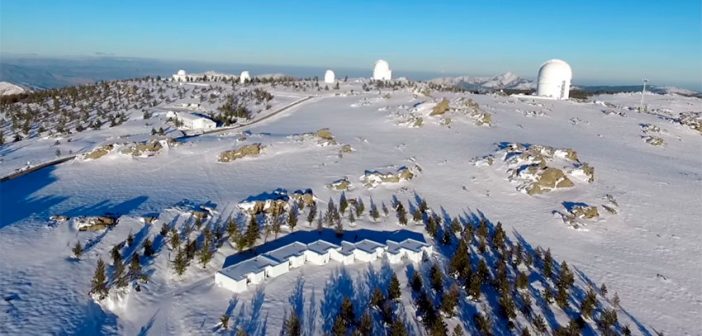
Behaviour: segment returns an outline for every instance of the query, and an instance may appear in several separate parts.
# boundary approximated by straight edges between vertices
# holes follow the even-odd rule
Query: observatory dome
[[[239,78],[240,83],[245,83],[252,80],[250,76],[249,71],[242,71]]]
[[[538,73],[537,88],[537,96],[547,97],[555,99],[568,99],[572,76],[572,71],[570,66],[564,61],[556,59],[546,61],[540,68]]]
[[[387,61],[381,59],[376,62],[375,65],[373,73],[373,79],[376,80],[391,80],[392,76],[392,72]]]
[[[182,70],[178,70],[177,73],[178,76],[184,76],[186,75],[186,71],[181,69]]]
[[[330,70],[326,70],[324,77],[324,82],[330,84],[334,83],[335,81],[335,75],[334,71]]]

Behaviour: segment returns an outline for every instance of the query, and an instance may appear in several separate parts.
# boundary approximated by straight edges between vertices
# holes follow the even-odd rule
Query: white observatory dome
[[[376,80],[391,80],[392,76],[392,72],[389,66],[388,62],[385,62],[387,61],[381,59],[376,62],[375,65],[373,73],[373,79]]]
[[[181,69],[182,70],[178,70],[177,73],[178,76],[186,76],[186,71]]]
[[[326,70],[324,77],[324,82],[330,84],[334,83],[335,81],[335,75],[334,71],[330,70]]]
[[[572,76],[572,71],[570,66],[564,61],[556,59],[546,61],[540,68],[538,73],[537,88],[537,96],[547,97],[555,99],[568,99]]]
[[[251,77],[250,76],[249,71],[242,71],[239,78],[240,83],[246,83],[247,81],[251,81]]]

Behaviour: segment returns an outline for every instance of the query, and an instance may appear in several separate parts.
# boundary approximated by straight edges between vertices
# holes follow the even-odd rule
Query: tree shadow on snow
[[[35,216],[48,217],[50,208],[68,199],[67,196],[56,195],[32,196],[57,180],[53,173],[55,167],[51,166],[17,178],[0,183],[0,229],[15,223],[30,216]]]

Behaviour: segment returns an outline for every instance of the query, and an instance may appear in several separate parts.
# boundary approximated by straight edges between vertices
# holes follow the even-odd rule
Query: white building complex
[[[242,84],[251,81],[251,77],[249,71],[242,71],[239,77],[239,82]]]
[[[197,130],[210,130],[216,128],[216,123],[212,120],[203,116],[195,114],[184,112],[178,112],[170,111],[165,115],[169,118],[176,119],[183,123],[183,127],[190,129]]]
[[[564,61],[556,59],[546,61],[540,68],[538,73],[537,88],[537,96],[554,99],[568,99],[572,76],[572,71],[570,66]]]
[[[330,70],[326,70],[324,77],[324,82],[328,84],[333,84],[335,81],[335,75],[334,71]]]
[[[237,293],[245,291],[249,285],[254,285],[260,283],[266,278],[273,278],[286,273],[291,269],[300,267],[307,263],[318,265],[323,265],[332,260],[345,265],[357,262],[371,262],[387,255],[389,263],[400,263],[404,259],[417,263],[421,262],[425,253],[429,256],[433,251],[432,246],[414,239],[409,238],[399,241],[387,240],[383,243],[365,239],[354,243],[346,241],[341,241],[341,246],[321,239],[307,244],[299,242],[294,242],[257,256],[237,263],[223,269],[215,274],[215,284],[221,287]]]
[[[376,62],[375,65],[373,73],[373,79],[375,80],[379,80],[384,81],[393,79],[392,78],[392,72],[387,61],[381,59]]]
[[[181,69],[182,70],[178,70],[177,73],[172,75],[173,80],[179,82],[186,82],[187,80],[187,75],[186,71]]]

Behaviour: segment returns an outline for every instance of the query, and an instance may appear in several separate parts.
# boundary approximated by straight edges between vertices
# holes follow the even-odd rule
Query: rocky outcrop
[[[115,146],[112,144],[108,144],[94,149],[83,156],[84,159],[95,160],[100,158],[106,155],[111,152],[114,148]]]
[[[236,149],[227,151],[220,153],[218,160],[220,162],[229,162],[246,157],[253,157],[259,155],[264,147],[260,143],[256,143],[242,146]]]
[[[328,128],[322,128],[324,129],[320,129],[313,134],[320,139],[320,143],[329,145],[333,145],[336,144],[336,140],[331,132]]]
[[[535,176],[535,181],[532,183],[524,186],[523,190],[530,195],[540,194],[549,191],[560,188],[569,188],[574,186],[573,182],[564,174],[562,170],[556,168],[546,167],[542,169],[535,167],[530,167],[530,173]]]
[[[647,143],[653,146],[663,146],[665,142],[664,141],[661,137],[654,136],[648,135],[642,136],[643,137],[641,138]]]
[[[75,219],[75,223],[79,231],[101,231],[111,227],[117,224],[117,217],[109,215],[103,215],[105,216],[81,217]]]
[[[449,102],[445,97],[444,99],[435,105],[430,114],[430,116],[438,116],[442,115],[449,110]]]
[[[291,196],[293,200],[294,200],[299,203],[302,203],[303,205],[308,207],[313,205],[316,201],[316,199],[312,190],[313,189],[307,189],[305,190],[297,190],[293,192]]]
[[[351,186],[351,184],[347,177],[340,179],[333,182],[328,185],[328,188],[332,190],[342,191],[346,191],[350,190]]]
[[[401,167],[395,172],[389,172],[367,171],[365,173],[360,179],[363,184],[367,187],[371,188],[381,184],[392,183],[398,183],[404,181],[410,180],[414,178],[414,174],[409,168],[405,167]]]

